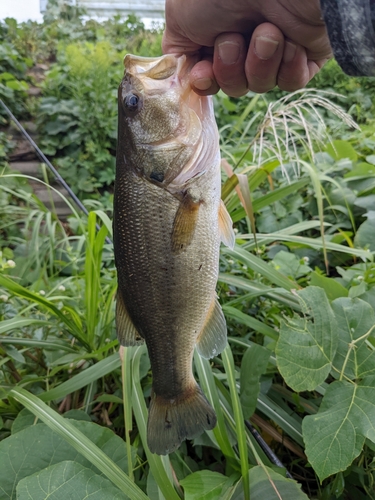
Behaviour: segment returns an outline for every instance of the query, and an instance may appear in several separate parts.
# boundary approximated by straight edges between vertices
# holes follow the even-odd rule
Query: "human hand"
[[[324,23],[321,17],[319,0],[311,0],[305,3],[298,0],[236,0],[236,3],[222,0],[166,0],[166,28],[163,40],[163,52],[168,53],[200,53],[201,59],[193,68],[190,75],[190,83],[198,94],[205,95],[216,93],[220,88],[229,95],[236,97],[243,95],[249,90],[260,93],[270,90],[277,85],[283,90],[292,91],[304,87],[331,56],[331,50]]]

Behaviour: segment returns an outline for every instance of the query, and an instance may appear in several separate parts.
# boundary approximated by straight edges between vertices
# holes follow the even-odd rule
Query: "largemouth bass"
[[[116,327],[120,343],[126,347],[146,342],[151,363],[153,382],[148,421],[147,438],[150,451],[162,455],[173,452],[184,439],[193,438],[216,425],[216,414],[195,381],[192,371],[192,359],[195,346],[206,359],[218,354],[226,347],[226,322],[215,292],[218,270],[220,240],[233,247],[234,239],[231,219],[220,199],[221,190],[219,141],[211,97],[199,97],[189,87],[189,71],[195,61],[185,56],[168,55],[158,58],[144,58],[127,55],[124,61],[125,73],[119,88],[119,118],[114,210],[114,243],[118,282],[116,313]]]

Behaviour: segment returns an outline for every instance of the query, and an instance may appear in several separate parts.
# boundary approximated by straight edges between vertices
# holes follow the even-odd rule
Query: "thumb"
[[[202,46],[194,42],[184,35],[177,29],[170,28],[170,27],[167,23],[165,30],[163,34],[162,44],[162,48],[163,54],[171,53],[182,54],[190,53],[194,53],[200,50]]]

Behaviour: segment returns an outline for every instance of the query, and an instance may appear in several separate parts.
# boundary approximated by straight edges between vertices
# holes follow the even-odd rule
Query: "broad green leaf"
[[[64,418],[45,404],[39,398],[20,387],[15,387],[10,392],[11,396],[30,410],[61,438],[70,445],[81,455],[109,479],[123,492],[132,497],[132,500],[146,500],[146,496],[138,486],[130,480],[121,467],[102,450],[101,443],[97,445],[80,430],[77,426],[89,425],[93,425],[88,422],[76,422],[76,425],[68,419]],[[124,454],[124,448],[122,440],[120,438],[121,446],[117,452],[122,458]],[[29,431],[31,427],[7,439],[15,438],[24,432]],[[32,427],[39,428],[39,425]]]
[[[250,481],[250,488],[251,500],[308,500],[308,498],[301,490],[301,486],[296,482],[282,476],[269,467],[263,466],[256,466],[251,469],[249,473]]]
[[[368,163],[364,162],[359,162],[361,163],[356,164],[356,166],[344,175],[345,180],[346,179],[353,180],[353,177],[355,181],[356,180],[364,177],[366,180],[370,178],[375,176],[375,169],[373,165],[369,162]]]
[[[0,442],[0,499],[15,498],[15,488],[19,480],[52,465],[66,460],[70,460],[92,469],[97,473],[98,471],[93,465],[59,435],[41,422],[23,429],[4,440]],[[127,459],[123,441],[110,430],[91,422],[77,421],[70,420],[71,424],[80,431],[95,444],[123,470],[127,468]]]
[[[41,423],[41,421],[37,419],[37,417],[28,410],[24,408],[18,413],[18,414],[12,425],[11,430],[11,434],[15,434],[28,427],[37,423]]]
[[[228,477],[225,476],[219,473],[208,470],[202,470],[191,474],[179,482],[184,489],[185,495],[185,500],[215,500],[221,497],[224,488],[228,482]]]
[[[150,500],[166,500],[159,487],[153,475],[151,470],[149,470],[147,477],[147,494]]]
[[[331,304],[338,324],[339,336],[339,341],[337,351],[333,363],[334,367],[340,371],[346,377],[352,379],[357,379],[366,377],[375,372],[375,350],[369,348],[366,341],[370,335],[374,333],[375,319],[374,309],[366,302],[357,298],[353,299],[349,298],[342,298],[336,300]]]
[[[368,248],[371,252],[375,251],[375,219],[368,219],[361,224],[358,229],[354,241],[355,245],[364,248]]]
[[[275,267],[275,269],[286,276],[291,279],[296,279],[307,274],[311,271],[311,268],[304,263],[302,259],[298,258],[295,254],[287,252],[282,250],[283,251],[278,252],[272,261],[272,262]]]
[[[329,385],[317,414],[308,416],[303,421],[303,433],[306,446],[305,451],[310,462],[321,481],[332,474],[345,470],[360,453],[366,438],[375,443],[375,376],[364,379],[359,385],[343,381],[336,381]]]
[[[253,346],[247,349],[242,359],[240,377],[240,399],[243,411],[244,418],[247,419],[251,417],[255,410],[260,389],[260,378],[263,373],[265,373],[271,352],[259,345],[255,344]]]
[[[106,478],[97,474],[92,470],[72,461],[64,461],[48,467],[41,471],[23,479],[17,484],[17,500],[83,500],[103,500],[104,498],[114,500],[124,500],[124,494],[117,488]]]
[[[344,140],[335,140],[326,147],[326,150],[336,161],[342,159],[347,158],[355,162],[358,158],[358,156],[352,145],[348,142]]]
[[[8,356],[15,361],[23,364],[24,362],[25,364],[25,359],[21,352],[18,351],[14,346],[10,345],[4,345],[3,348],[6,353],[7,357]]]
[[[342,284],[338,282],[334,279],[323,276],[315,271],[311,273],[310,278],[311,278],[310,283],[311,286],[316,286],[320,287],[324,289],[329,300],[331,301],[337,298],[342,297],[347,297],[349,292]]]
[[[312,390],[325,380],[331,370],[331,366],[337,347],[337,326],[335,318],[324,291],[320,287],[310,287],[298,292],[304,316],[295,316],[282,324],[276,348],[277,363],[281,374],[284,378],[286,383],[296,391]]]

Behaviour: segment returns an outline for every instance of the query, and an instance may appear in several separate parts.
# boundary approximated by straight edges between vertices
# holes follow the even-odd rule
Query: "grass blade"
[[[67,381],[56,387],[39,395],[39,398],[43,401],[49,401],[62,398],[69,394],[86,386],[96,380],[110,373],[121,366],[121,360],[118,353],[114,353],[114,354],[102,360],[81,372]]]
[[[134,348],[128,347],[123,347],[122,364],[122,382],[124,414],[125,432],[125,437],[128,459],[128,468],[129,466],[128,474],[131,479],[133,479],[133,470],[131,448],[130,437],[130,433],[133,429],[132,424],[132,380],[131,375],[132,359],[134,352]]]
[[[255,272],[260,274],[269,280],[270,282],[287,290],[298,289],[301,287],[297,283],[289,279],[258,257],[257,257],[240,247],[236,245],[233,250],[226,248],[222,248],[222,253],[227,254],[243,263]]]
[[[0,275],[0,285],[2,286],[16,295],[24,298],[36,304],[38,303],[47,309],[51,313],[62,321],[68,329],[70,333],[80,341],[87,349],[91,350],[90,347],[86,341],[83,331],[78,326],[77,322],[70,319],[64,313],[64,311],[71,313],[69,308],[64,307],[60,310],[50,301],[20,285],[11,279],[3,275]],[[77,317],[73,316],[73,317],[76,321]]]
[[[137,425],[152,474],[160,489],[165,498],[169,500],[181,500],[175,489],[166,469],[166,465],[170,469],[169,457],[161,457],[150,452],[147,443],[147,410],[141,385],[139,375],[140,358],[145,347],[141,346],[136,348],[133,358],[133,367],[132,371],[133,381],[133,390],[132,395],[133,409]]]
[[[250,500],[250,491],[249,476],[248,472],[249,468],[247,443],[242,408],[239,399],[236,386],[235,371],[233,356],[229,346],[227,345],[226,349],[222,353],[222,358],[230,391],[235,422],[236,422],[236,429],[241,467],[241,473],[243,481],[245,500]]]
[[[217,424],[213,431],[213,433],[219,445],[221,450],[226,457],[237,460],[236,456],[230,443],[221,406],[217,391],[213,374],[208,360],[203,358],[196,352],[194,354],[194,364],[197,370],[200,384],[208,400],[215,410],[217,418]]]

